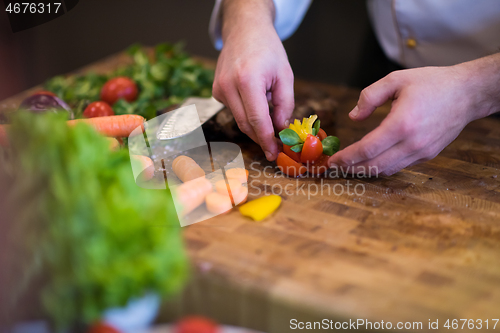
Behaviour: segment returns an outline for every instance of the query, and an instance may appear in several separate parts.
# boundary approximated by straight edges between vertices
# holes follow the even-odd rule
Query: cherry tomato
[[[321,141],[316,137],[310,134],[309,133],[303,145],[301,153],[301,162],[310,164],[317,160],[321,156],[323,152],[323,147]]]
[[[308,173],[312,176],[316,176],[323,175],[329,169],[328,162],[329,156],[324,154],[322,154],[314,163],[310,163],[307,167],[308,169]]]
[[[283,151],[286,155],[290,157],[297,162],[301,163],[301,154],[299,151],[298,153],[291,150],[291,146],[290,146],[283,144]]]
[[[101,93],[101,99],[111,105],[120,99],[124,99],[129,102],[135,101],[137,97],[138,93],[138,89],[136,83],[128,77],[116,77],[106,82],[102,88]]]
[[[110,325],[103,322],[97,322],[91,326],[87,332],[88,333],[120,333],[120,331]]]
[[[47,95],[55,97],[56,97],[58,96],[54,93],[50,91],[40,90],[42,91],[38,91],[32,94],[33,95]]]
[[[83,116],[86,118],[101,117],[106,116],[110,116],[114,115],[114,112],[110,105],[105,102],[99,101],[95,102],[93,102],[89,104],[86,108],[83,113]]]
[[[306,172],[307,168],[302,164],[295,161],[284,153],[280,152],[276,161],[277,163],[278,168],[284,173],[291,177],[297,177]]]
[[[323,141],[323,139],[327,137],[327,136],[326,132],[322,129],[320,128],[317,135],[315,136],[317,137],[321,140],[319,141]]]
[[[210,319],[200,316],[189,316],[182,319],[178,322],[176,326],[175,333],[218,333],[219,331],[217,323],[216,323]]]

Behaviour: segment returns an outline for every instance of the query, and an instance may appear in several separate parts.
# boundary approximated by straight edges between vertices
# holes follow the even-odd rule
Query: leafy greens
[[[181,44],[172,45],[165,43],[156,46],[152,55],[148,54],[140,45],[133,45],[127,52],[132,59],[132,64],[118,69],[108,74],[87,73],[82,75],[65,76],[57,76],[47,81],[44,88],[53,92],[76,109],[76,115],[81,114],[83,106],[81,101],[93,102],[99,100],[101,88],[107,80],[119,76],[126,76],[134,80],[138,86],[139,92],[137,100],[133,102],[128,102],[120,99],[113,107],[115,114],[139,114],[149,120],[156,116],[157,111],[181,102],[186,98],[191,96],[210,97],[214,75],[213,70],[208,69],[185,53]]]

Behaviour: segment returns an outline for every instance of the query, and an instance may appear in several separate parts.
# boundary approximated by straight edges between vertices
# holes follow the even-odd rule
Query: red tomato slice
[[[100,101],[96,101],[98,102],[93,102],[89,104],[86,108],[83,113],[83,117],[87,118],[100,117],[107,116],[111,116],[115,115],[114,111],[108,103]]]
[[[190,316],[182,319],[178,322],[176,326],[175,333],[216,333],[220,332],[216,323],[210,319],[200,316]]]
[[[280,152],[277,159],[277,163],[278,167],[282,172],[291,177],[297,177],[306,172],[307,168],[302,164],[295,161],[284,153]]]
[[[326,132],[322,129],[320,128],[317,135],[315,136],[318,137],[322,142],[324,138],[325,139],[327,136]]]
[[[330,156],[323,154],[322,154],[317,161],[308,165],[307,167],[308,169],[308,173],[313,176],[317,176],[322,175],[327,172],[329,168],[328,164],[328,160]]]
[[[291,150],[291,146],[290,146],[283,144],[283,151],[286,155],[290,157],[297,162],[301,163],[301,154],[300,152],[298,153]]]
[[[322,155],[323,151],[323,147],[321,141],[315,136],[308,134],[303,146],[301,154],[301,162],[310,164],[314,162]]]

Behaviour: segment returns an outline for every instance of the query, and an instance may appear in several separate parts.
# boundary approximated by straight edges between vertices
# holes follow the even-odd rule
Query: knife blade
[[[179,108],[179,109],[168,112],[165,118],[160,125],[156,135],[158,140],[168,140],[177,138],[186,135],[202,125],[226,106],[216,100],[212,97],[210,98],[190,97],[185,100]],[[199,120],[192,117],[187,113],[183,112],[181,108],[193,104],[195,105],[199,116]]]

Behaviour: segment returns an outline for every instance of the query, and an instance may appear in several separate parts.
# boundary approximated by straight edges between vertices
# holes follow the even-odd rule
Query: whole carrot
[[[69,120],[68,123],[70,125],[75,125],[79,123],[85,123],[90,125],[103,135],[113,137],[128,137],[136,128],[141,127],[142,130],[144,130],[144,126],[143,124],[145,120],[142,116],[129,114],[131,115],[122,115],[99,117],[84,119]]]

